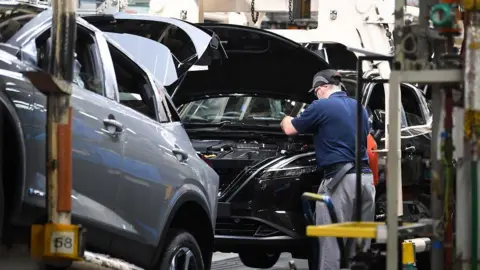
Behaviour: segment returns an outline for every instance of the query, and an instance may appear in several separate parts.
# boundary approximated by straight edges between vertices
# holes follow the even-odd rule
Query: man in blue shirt
[[[355,164],[356,134],[356,111],[357,101],[348,97],[341,87],[341,75],[334,70],[324,70],[315,74],[311,91],[317,98],[301,115],[295,118],[287,116],[281,122],[282,130],[288,135],[295,135],[299,133],[314,133],[314,140],[317,165],[324,173],[324,177],[318,192],[324,194],[329,195],[336,210],[339,222],[347,222],[352,220],[355,212],[356,182],[355,166],[361,166],[362,176],[362,217],[363,221],[373,221],[375,211],[374,207],[375,189],[371,172],[368,164],[367,147],[367,136],[369,132],[369,124],[367,111],[363,108],[363,122],[361,143],[362,159],[362,164]],[[338,270],[340,266],[340,253],[335,238],[320,238],[320,245],[319,270]],[[317,203],[316,210],[316,223],[319,225],[331,223],[330,217],[324,203]],[[349,245],[353,252],[354,245]],[[364,248],[370,247],[367,242]]]

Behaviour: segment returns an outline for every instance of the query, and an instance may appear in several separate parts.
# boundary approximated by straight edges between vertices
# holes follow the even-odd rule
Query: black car
[[[201,25],[218,35],[228,55],[220,67],[210,67],[208,71],[189,72],[181,85],[176,88],[172,99],[180,108],[180,116],[195,148],[203,154],[220,176],[219,208],[215,233],[215,250],[223,252],[236,252],[247,267],[268,268],[274,265],[282,252],[289,252],[296,258],[308,258],[310,249],[305,233],[306,221],[302,210],[300,196],[305,191],[317,192],[322,172],[317,172],[315,156],[313,152],[311,135],[285,136],[280,129],[279,122],[286,115],[296,116],[304,110],[313,99],[313,95],[307,93],[314,73],[329,66],[319,55],[289,40],[263,30],[229,25],[208,25]],[[430,114],[425,99],[419,90],[410,84],[402,84],[402,147],[404,151],[402,162],[402,175],[405,190],[404,215],[406,219],[417,219],[428,214],[428,208],[424,206],[428,201],[428,177],[425,173],[430,153]],[[367,107],[373,122],[373,134],[377,142],[380,154],[384,156],[384,136],[385,98],[383,84],[368,83],[363,86],[364,99],[362,103]],[[385,191],[385,172],[382,168],[380,183],[377,187],[377,220],[384,219]],[[354,96],[356,85],[355,72],[343,71],[344,83],[349,96]],[[381,157],[380,168],[384,167],[385,158]],[[376,73],[369,73],[369,77],[380,77]]]
[[[311,78],[317,71],[332,67],[320,55],[290,40],[264,30],[234,25],[210,24],[191,25],[219,38],[218,47],[223,47],[228,57],[212,63],[198,63],[196,71],[189,70],[178,82],[167,87],[180,113],[180,117],[195,148],[220,176],[219,202],[215,232],[215,251],[239,253],[241,259],[245,265],[257,268],[268,268],[274,265],[281,252],[290,252],[296,258],[309,258],[310,245],[305,235],[306,220],[301,206],[300,195],[306,191],[316,192],[320,183],[321,175],[317,170],[311,134],[286,137],[279,128],[280,120],[286,115],[296,116],[303,111],[315,96],[306,92],[311,86]],[[402,162],[405,187],[413,187],[416,192],[425,181],[423,160],[429,159],[430,130],[429,125],[430,113],[421,92],[410,84],[402,84],[402,146],[405,152]],[[172,32],[169,37],[177,37],[169,43],[164,25],[144,19],[141,23],[132,21],[117,22],[104,20],[93,23],[103,31],[140,35],[162,43],[178,54],[184,51],[181,31]],[[363,88],[365,98],[361,102],[368,107],[375,128],[373,132],[381,151],[384,139],[385,96],[382,84],[368,83]],[[428,209],[417,200],[418,194],[408,193],[413,197],[404,203],[404,216],[414,219],[428,214]],[[351,97],[355,94],[356,82],[355,71],[343,71],[345,89]],[[377,190],[379,202],[377,216],[381,221],[384,213],[382,199],[385,183],[381,180]],[[137,61],[152,62],[147,51],[136,53]],[[378,77],[374,72],[365,76]],[[156,65],[146,64],[153,70]]]

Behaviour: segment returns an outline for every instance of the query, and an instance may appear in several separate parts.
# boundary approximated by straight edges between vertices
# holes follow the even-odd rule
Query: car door
[[[404,185],[418,184],[422,184],[425,177],[424,171],[426,171],[424,159],[425,160],[429,159],[430,155],[431,137],[430,128],[427,123],[428,116],[428,112],[424,110],[424,98],[420,91],[411,84],[404,84],[401,86],[402,102],[402,106],[404,110],[406,124],[407,126],[402,129],[401,136],[402,162],[402,177]]]
[[[111,42],[108,48],[112,57],[119,91],[118,109],[122,111],[122,116],[117,120],[124,124],[126,139],[122,169],[122,178],[119,189],[116,211],[133,228],[117,236],[113,241],[110,252],[126,257],[134,257],[140,261],[148,261],[151,253],[147,248],[157,246],[161,230],[161,224],[165,221],[164,217],[170,196],[181,184],[181,179],[192,177],[188,172],[192,172],[188,167],[188,154],[176,143],[178,139],[169,130],[164,128],[164,124],[168,123],[169,119],[155,90],[152,78],[116,45]]]
[[[406,84],[402,84],[401,88],[402,94],[401,139],[402,161],[401,159],[402,169],[402,177],[404,185],[417,184],[423,179],[423,165],[422,161],[429,152],[428,148],[429,146],[429,129],[423,124],[426,124],[426,113],[416,90],[412,85]],[[374,83],[365,85],[366,103],[368,110],[372,113],[385,110],[385,99],[383,85]],[[385,179],[384,171],[386,164],[387,149],[385,149],[385,129],[384,122],[380,120],[380,123],[373,123],[373,133],[378,145],[379,161],[379,176],[381,181]]]
[[[116,120],[122,112],[115,109],[118,105],[114,100],[113,91],[107,87],[108,79],[104,76],[107,72],[98,53],[99,45],[98,34],[80,25],[77,29],[76,63],[82,63],[80,73],[76,73],[72,91],[72,156],[73,160],[72,173],[73,186],[72,195],[72,208],[74,221],[86,225],[89,231],[89,242],[98,248],[107,249],[112,239],[103,228],[122,227],[123,222],[115,213],[118,185],[122,176],[121,166],[123,162],[123,152],[125,141],[124,130],[121,123]],[[36,138],[36,148],[38,161],[37,176],[33,188],[45,191],[45,133],[47,100],[45,95],[37,91],[35,95],[35,127],[38,131]],[[28,51],[38,53],[37,57],[30,58],[30,63],[35,60],[38,67],[47,70],[51,47],[49,28],[45,32],[41,33],[27,45],[36,49]],[[40,203],[40,197],[36,200]]]

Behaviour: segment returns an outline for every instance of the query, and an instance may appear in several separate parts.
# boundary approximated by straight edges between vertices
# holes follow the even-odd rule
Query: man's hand
[[[280,124],[283,131],[286,135],[290,136],[298,134],[298,132],[292,124],[292,121],[293,117],[289,116],[285,116],[281,122]]]

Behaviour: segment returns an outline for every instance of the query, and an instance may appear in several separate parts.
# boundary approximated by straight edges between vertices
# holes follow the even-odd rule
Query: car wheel
[[[50,261],[46,260],[48,261],[43,261],[38,263],[38,269],[41,270],[65,270],[70,268],[72,264],[72,262],[70,261]]]
[[[69,263],[59,264],[40,264],[40,265],[39,269],[44,270],[66,270],[70,268],[72,264],[71,262],[67,262]]]
[[[264,253],[258,252],[260,253],[254,252],[240,252],[239,257],[242,263],[246,266],[252,268],[260,268],[265,269],[273,267],[277,262],[280,256],[280,253]]]
[[[4,222],[4,215],[5,211],[4,206],[5,200],[3,188],[3,180],[1,176],[0,179],[0,241],[2,238]],[[1,172],[1,164],[0,166],[0,174]],[[0,242],[0,246],[2,244],[1,240]],[[0,156],[1,158],[1,153]]]
[[[204,270],[204,264],[200,248],[195,239],[190,233],[182,230],[171,230],[167,236],[167,242],[160,260],[160,270],[185,270]]]
[[[4,226],[5,206],[5,196],[3,182],[3,171],[3,140],[4,140],[3,136],[0,136],[0,149],[2,149],[2,151],[0,151],[0,240],[2,239],[2,235],[4,230]],[[0,119],[0,124],[3,127],[2,123]],[[1,113],[2,109],[1,107],[0,109],[0,113]],[[2,116],[4,115],[0,114],[0,117],[4,117]],[[2,241],[0,241],[0,246],[2,243]]]

